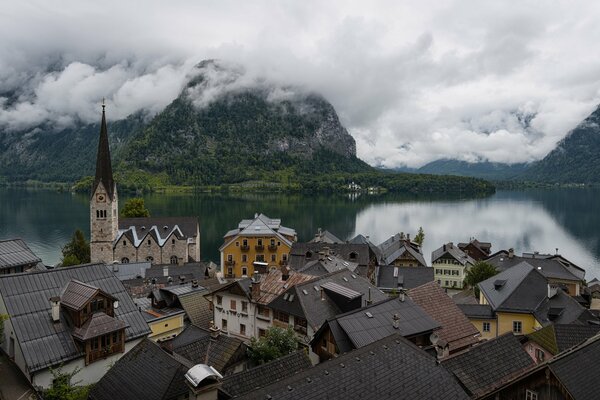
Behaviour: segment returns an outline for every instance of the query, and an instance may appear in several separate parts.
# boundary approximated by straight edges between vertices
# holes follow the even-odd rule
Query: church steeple
[[[94,184],[92,190],[92,194],[95,193],[99,183],[102,182],[109,198],[111,201],[113,199],[115,186],[113,178],[108,137],[105,113],[105,105],[103,99],[102,108],[102,116],[100,134],[97,154],[96,171]]]

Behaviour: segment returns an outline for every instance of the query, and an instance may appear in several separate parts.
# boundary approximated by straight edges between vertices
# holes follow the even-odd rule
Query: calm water
[[[243,218],[250,218],[257,212],[262,212],[269,216],[282,218],[283,224],[296,229],[300,240],[309,240],[319,227],[329,230],[343,239],[350,238],[359,233],[369,236],[376,244],[401,231],[413,234],[422,226],[425,232],[424,255],[429,262],[432,250],[448,241],[465,241],[472,237],[493,243],[492,251],[512,247],[518,252],[531,251],[555,253],[557,247],[560,253],[588,270],[587,278],[600,277],[600,189],[562,189],[557,190],[500,191],[491,197],[471,200],[417,199],[394,195],[376,196],[362,196],[352,199],[345,195],[328,196],[274,195],[149,195],[144,198],[153,216],[168,215],[196,215],[200,221],[202,259],[217,261],[223,234],[235,226]],[[23,237],[46,264],[54,264],[59,260],[61,247],[67,242],[75,229],[80,228],[89,235],[88,196],[48,191],[20,189],[0,189],[0,238]]]

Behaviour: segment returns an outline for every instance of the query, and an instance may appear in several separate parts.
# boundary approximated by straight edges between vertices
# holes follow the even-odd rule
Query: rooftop
[[[456,246],[452,242],[445,244],[432,252],[432,263],[443,257],[447,255],[457,261],[462,265],[470,264],[473,265],[475,264],[475,260],[465,253],[457,246]]]
[[[596,325],[568,324],[551,324],[526,336],[547,350],[552,354],[556,355],[564,351],[581,343],[600,332],[600,326]]]
[[[41,259],[33,253],[22,239],[11,239],[0,241],[0,269],[15,267],[15,266],[30,265],[36,264],[41,262]]]
[[[430,267],[408,267],[386,266],[378,266],[377,281],[377,287],[383,290],[391,290],[400,288],[407,289],[411,289],[417,287],[434,280],[434,269]]]

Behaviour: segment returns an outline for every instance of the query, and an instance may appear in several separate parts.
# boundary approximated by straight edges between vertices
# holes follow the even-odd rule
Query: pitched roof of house
[[[192,324],[202,328],[208,328],[212,319],[214,318],[212,310],[210,306],[210,301],[204,296],[210,291],[205,290],[179,296],[179,300],[181,305]]]
[[[329,255],[325,256],[319,256],[319,258],[315,260],[307,262],[303,267],[296,271],[313,276],[318,276],[337,271],[343,269],[347,269],[354,272],[358,267],[358,263],[347,261],[335,255]]]
[[[450,352],[475,344],[478,340],[479,331],[475,327],[465,316],[460,309],[436,282],[429,282],[416,288],[409,290],[408,294],[411,299],[425,310],[431,317],[442,325],[442,328],[436,332],[440,338],[448,343]]]
[[[212,366],[220,372],[224,372],[231,364],[236,362],[239,357],[245,353],[243,342],[236,338],[221,334],[215,339],[211,338],[210,331],[197,327],[193,325],[189,325],[176,337],[166,343],[167,348],[176,354],[188,360],[193,364],[206,364]]]
[[[347,241],[348,243],[355,244],[366,244],[368,245],[370,250],[372,251],[376,258],[378,263],[379,263],[382,257],[382,253],[380,248],[368,239],[370,237],[366,237],[361,234],[357,234],[355,237]]]
[[[365,244],[337,243],[332,244],[319,242],[317,243],[299,243],[297,242],[292,245],[288,262],[290,268],[297,270],[301,269],[309,262],[319,258],[319,253],[323,252],[335,255],[346,261],[358,263],[360,267],[369,265],[370,260],[369,255],[369,246]],[[353,253],[356,257],[350,257]],[[310,253],[310,257],[306,256]]]
[[[83,341],[110,333],[118,331],[125,328],[127,326],[125,322],[110,316],[102,312],[95,312],[81,327],[73,329],[73,337],[77,338]]]
[[[311,367],[312,363],[304,351],[298,351],[279,358],[267,363],[254,367],[242,372],[227,376],[223,380],[221,390],[232,398],[236,398],[247,393],[269,385],[296,374]]]
[[[492,309],[490,305],[478,304],[471,304],[457,303],[457,305],[464,315],[469,318],[478,319],[490,319],[494,318],[494,314]]]
[[[0,240],[0,269],[9,268],[17,266],[36,264],[41,262],[41,259],[32,252],[25,242],[21,239]]]
[[[84,282],[82,282],[76,279],[72,279],[67,284],[60,297],[61,304],[77,311],[81,310],[100,290],[99,288]],[[109,297],[113,297],[108,294],[103,293]]]
[[[308,242],[314,242],[335,243],[343,243],[343,241],[333,234],[327,230],[321,231],[319,228],[319,232],[315,235],[315,237]]]
[[[327,319],[343,312],[337,304],[330,298],[326,290],[324,295],[325,300],[321,300],[321,287],[327,283],[331,282],[358,293],[362,295],[363,305],[370,295],[373,302],[377,302],[389,298],[387,296],[365,279],[355,274],[348,270],[341,270],[318,277],[306,282],[299,284],[288,289],[269,303],[269,307],[275,309],[283,311],[293,315],[307,319],[308,323],[316,330]]]
[[[415,258],[420,265],[425,266],[427,265],[419,246],[416,243],[412,242],[407,238],[400,234],[396,234],[389,239],[385,241],[378,246],[381,252],[381,263],[385,265],[391,265],[398,258],[407,252],[414,258]]]
[[[98,186],[101,182],[107,192],[108,196],[112,201],[116,187],[113,177],[108,136],[105,113],[105,107],[103,103],[102,108],[102,115],[99,139],[97,151],[96,169],[95,178],[92,189],[92,196]]]
[[[442,366],[452,372],[473,397],[479,397],[491,391],[526,370],[536,365],[526,351],[522,348],[519,340],[510,332],[494,339],[486,341],[476,346],[472,347],[467,351],[451,356],[442,361]]]
[[[398,333],[405,337],[410,337],[430,332],[440,327],[440,323],[434,320],[419,306],[406,296],[402,302],[400,298],[391,298],[369,306],[335,316],[327,321],[315,335],[315,339],[327,325],[332,326],[331,330],[341,354],[356,348],[360,348],[386,337]],[[398,317],[398,328],[393,327],[394,316]]]
[[[377,287],[384,290],[387,289],[399,289],[397,288],[411,289],[434,280],[434,269],[430,267],[407,267],[385,266],[379,266],[377,274]]]
[[[291,247],[292,243],[287,237],[296,237],[296,232],[294,229],[283,226],[282,227],[280,219],[272,219],[263,214],[255,215],[255,219],[245,219],[240,222],[237,229],[233,229],[227,232],[224,236],[224,244],[218,249],[221,251],[238,236],[257,236],[274,235],[281,241]]]
[[[574,269],[569,269],[566,265],[562,263],[554,256],[543,257],[539,255],[532,257],[521,257],[516,255],[510,256],[508,252],[500,251],[490,256],[486,261],[496,267],[498,271],[502,272],[522,263],[525,262],[537,269],[541,274],[547,278],[575,281],[580,281],[582,278],[573,273]],[[576,269],[580,267],[572,267]]]
[[[473,265],[475,264],[475,260],[465,253],[457,246],[456,246],[452,242],[445,244],[432,252],[432,263],[436,261],[445,255],[449,255],[449,256],[457,261],[462,265],[470,264]]]
[[[127,341],[147,335],[150,331],[147,324],[121,282],[102,264],[88,264],[79,266],[58,268],[41,272],[27,273],[0,276],[0,292],[13,326],[16,338],[23,353],[27,367],[33,372],[55,365],[68,360],[80,357],[84,354],[75,344],[71,337],[72,332],[65,322],[63,312],[59,323],[53,323],[51,316],[51,307],[50,298],[59,296],[63,289],[72,278],[99,288],[119,301],[119,307],[115,309],[115,317],[128,325],[125,332]]]
[[[119,241],[122,236],[126,236],[134,247],[138,247],[149,237],[153,238],[161,248],[173,234],[179,239],[188,239],[195,238],[198,233],[198,217],[140,217],[138,218],[125,218],[119,219],[119,229],[115,243]]]
[[[581,343],[600,332],[600,326],[596,325],[568,324],[551,324],[539,330],[527,335],[528,338],[548,350],[551,354],[555,355]]]
[[[91,388],[89,396],[90,400],[111,400],[115,399],[130,400],[144,399],[149,400],[168,400],[175,399],[189,392],[184,376],[189,367],[164,351],[155,343],[148,339],[144,339],[117,361],[100,380]]]
[[[349,400],[358,399],[363,400],[404,399],[438,399],[443,398],[448,400],[467,399],[469,398],[460,386],[442,366],[438,365],[435,359],[399,335],[393,335],[364,347],[322,363],[262,388],[243,395],[239,399],[264,399],[269,398],[281,400],[292,399],[332,399],[343,398]]]

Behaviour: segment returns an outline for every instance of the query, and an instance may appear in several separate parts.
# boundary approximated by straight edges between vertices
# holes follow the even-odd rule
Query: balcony
[[[272,252],[276,252],[278,248],[277,245],[273,244],[271,244],[268,246],[268,250]]]
[[[299,325],[294,325],[294,331],[300,334],[305,336],[307,333],[307,328]]]
[[[275,319],[273,319],[273,326],[285,329],[287,329],[289,325],[287,322],[285,322]]]
[[[240,248],[241,251],[245,252],[249,251],[250,247],[247,245],[241,245]]]
[[[255,250],[258,251],[263,251],[264,249],[264,245],[257,245],[259,244],[255,245]]]
[[[225,263],[226,266],[234,266],[236,262],[234,261],[236,260],[226,260]]]
[[[94,350],[89,351],[86,356],[86,365],[94,362],[100,359],[103,359],[115,353],[122,353],[124,350],[124,345],[121,343],[115,343],[115,344]]]

